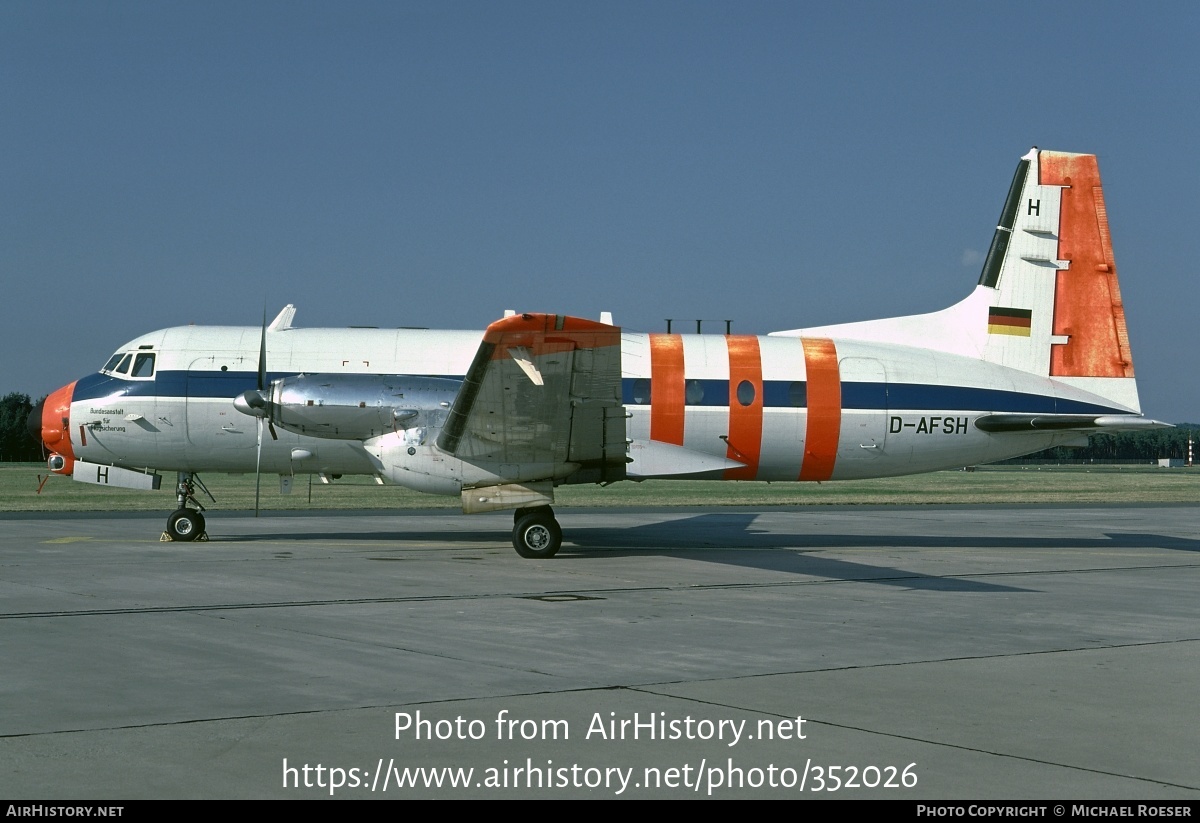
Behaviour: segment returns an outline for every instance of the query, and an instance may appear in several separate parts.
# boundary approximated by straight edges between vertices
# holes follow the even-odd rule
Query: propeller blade
[[[256,519],[259,515],[260,491],[262,438],[263,422],[260,416],[257,421],[257,443],[256,466],[255,514]]]
[[[257,388],[260,393],[265,388],[266,380],[266,344],[267,322],[266,311],[264,307],[260,339],[260,345],[257,376]]]
[[[267,410],[267,404],[263,394],[266,384],[266,344],[267,322],[266,310],[264,306],[260,338],[260,346],[257,373],[257,391],[252,398],[249,391],[238,398],[244,399],[247,405],[257,412],[256,477],[255,506],[255,517],[259,517],[260,499],[261,469],[261,457],[263,437],[263,415]],[[274,429],[272,424],[271,429],[272,438],[277,439]],[[235,407],[239,404],[235,400]]]

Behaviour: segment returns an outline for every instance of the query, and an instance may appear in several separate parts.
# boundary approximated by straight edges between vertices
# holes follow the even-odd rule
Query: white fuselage
[[[846,479],[907,474],[1004,459],[1078,438],[1077,432],[988,434],[973,425],[980,415],[995,413],[1122,414],[1132,411],[1067,383],[947,352],[875,342],[825,338],[622,333],[622,397],[628,413],[629,477],[784,480]],[[177,327],[140,336],[118,351],[153,356],[152,373],[135,376],[111,368],[69,385],[69,418],[58,449],[90,463],[164,471],[254,472],[260,422],[234,408],[234,397],[256,385],[261,331],[260,327]],[[288,328],[267,333],[267,380],[290,375],[408,375],[462,379],[481,341],[478,331]],[[284,431],[262,437],[261,471],[275,473],[369,474],[427,491],[457,493],[459,486],[483,482],[457,472],[448,482],[428,483],[430,461],[445,461],[430,436],[414,439],[400,430],[367,440],[312,437]]]

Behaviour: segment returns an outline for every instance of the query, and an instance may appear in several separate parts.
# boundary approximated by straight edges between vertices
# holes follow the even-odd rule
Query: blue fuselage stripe
[[[843,382],[841,386],[842,408],[848,410],[896,410],[919,411],[962,410],[1049,414],[1096,414],[1125,413],[1124,409],[1043,395],[995,389],[927,384],[867,382]],[[123,397],[208,398],[232,399],[257,384],[256,372],[189,371],[161,371],[151,380],[131,380],[96,373],[80,379],[74,389],[74,401]],[[729,407],[729,384],[726,379],[686,380],[686,405],[692,407]],[[763,381],[763,399],[765,408],[806,408],[807,388],[805,381]],[[623,378],[622,383],[623,402],[627,405],[648,405],[654,387],[647,379]],[[267,381],[294,375],[287,373],[267,373]],[[418,375],[461,380],[461,375]]]
[[[911,411],[974,410],[992,412],[1059,414],[1094,414],[1127,413],[1123,409],[1043,395],[993,389],[942,385],[871,382],[842,382],[841,387],[841,403],[844,410],[900,410]],[[807,404],[807,386],[805,381],[763,381],[764,408],[805,408]],[[727,380],[686,380],[686,405],[697,407],[729,407],[729,385]],[[623,383],[623,402],[627,405],[647,405],[654,386],[644,379],[624,378]]]

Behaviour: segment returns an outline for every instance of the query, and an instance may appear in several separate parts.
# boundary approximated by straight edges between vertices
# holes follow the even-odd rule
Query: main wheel
[[[533,559],[554,557],[561,545],[562,535],[561,528],[552,515],[539,511],[534,511],[518,519],[513,531],[513,546],[520,556]]]
[[[548,505],[531,507],[524,507],[516,509],[513,513],[515,526],[522,518],[531,514],[542,514],[549,517],[550,519],[554,519],[553,509]]]
[[[180,542],[188,542],[196,540],[205,531],[205,521],[202,513],[193,509],[183,508],[172,513],[168,519],[166,530],[172,540]]]

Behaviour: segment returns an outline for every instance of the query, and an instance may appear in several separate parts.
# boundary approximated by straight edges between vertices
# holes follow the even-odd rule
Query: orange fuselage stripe
[[[841,413],[840,375],[836,347],[831,339],[802,339],[807,375],[807,417],[804,451],[799,479],[803,481],[829,480],[833,473],[840,433]]]
[[[729,410],[727,458],[746,464],[743,468],[728,469],[724,472],[723,480],[750,480],[756,477],[760,458],[763,422],[763,393],[760,348],[757,336],[727,336],[729,363]],[[743,381],[749,382],[753,389],[753,400],[747,405],[743,405],[738,396],[738,387]]]
[[[684,445],[685,394],[683,341],[680,335],[668,334],[650,334],[651,371],[651,403],[650,436],[652,440],[679,445]]]

